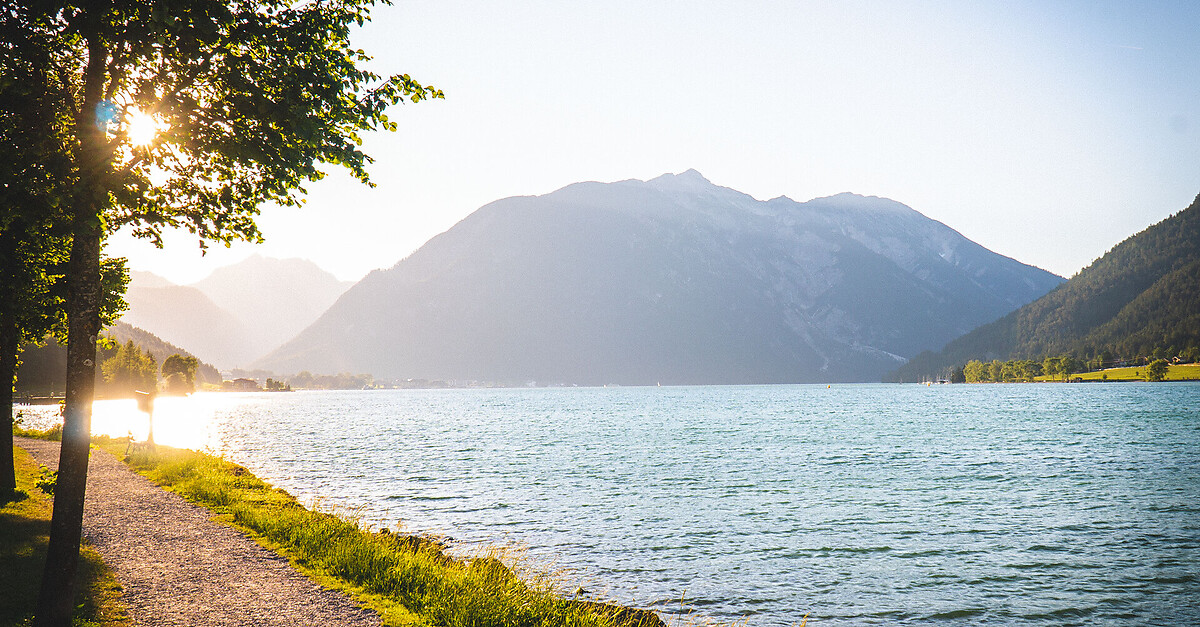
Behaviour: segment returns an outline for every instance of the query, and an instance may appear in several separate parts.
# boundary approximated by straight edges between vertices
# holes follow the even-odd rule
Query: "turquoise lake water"
[[[160,399],[154,418],[157,441],[220,452],[298,497],[354,511],[372,525],[444,534],[469,551],[476,543],[524,545],[535,561],[568,570],[572,581],[617,601],[657,609],[669,618],[681,610],[722,620],[745,619],[749,627],[795,625],[808,613],[810,625],[1200,625],[1200,384],[875,385],[299,392],[291,394],[199,394],[187,399]],[[97,403],[95,429],[119,435],[144,428],[130,401]],[[26,408],[28,423],[37,423],[38,408]]]

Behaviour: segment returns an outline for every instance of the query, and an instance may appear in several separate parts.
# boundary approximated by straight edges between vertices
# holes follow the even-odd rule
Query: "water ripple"
[[[1200,625],[1200,385],[1117,385],[892,386],[888,385],[352,392],[202,395],[158,403],[154,430],[160,442],[220,452],[304,500],[353,510],[370,524],[446,534],[468,547],[480,542],[526,546],[531,556],[571,570],[608,598],[658,609],[671,617],[691,612],[766,627],[794,625],[811,612],[810,625]],[[94,427],[115,436],[141,427],[130,403],[96,403]],[[31,407],[28,424],[44,419]]]

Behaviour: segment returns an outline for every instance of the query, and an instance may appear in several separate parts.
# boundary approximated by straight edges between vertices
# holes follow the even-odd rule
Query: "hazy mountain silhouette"
[[[148,271],[130,270],[129,273],[130,281],[128,287],[132,288],[136,287],[141,288],[157,288],[174,286],[175,284],[165,278]]]
[[[220,368],[228,368],[247,363],[258,355],[253,351],[251,335],[237,318],[217,305],[201,291],[193,287],[173,285],[158,287],[143,287],[145,283],[157,284],[142,277],[133,277],[125,296],[130,308],[122,317],[121,321],[149,332],[172,344],[186,348],[201,360],[211,363]]]
[[[877,380],[910,356],[944,342],[1039,296],[1063,279],[986,250],[949,228],[893,200],[845,194],[798,203],[783,196],[767,202],[711,183],[694,170],[645,181],[574,184],[544,196],[507,198],[484,206],[391,268],[370,273],[304,332],[254,365],[279,372],[369,372],[382,377],[576,384],[731,383]]]
[[[298,259],[270,259],[254,255],[241,262],[215,270],[208,278],[189,286],[178,286],[150,272],[133,271],[126,299],[131,307],[121,320],[147,330],[174,344],[188,348],[201,359],[223,368],[243,367],[295,335],[318,317],[352,283],[340,281],[311,262]]]
[[[900,381],[914,381],[971,360],[1037,359],[1066,353],[1083,359],[1107,351],[1116,357],[1131,358],[1146,356],[1156,349],[1165,349],[1172,354],[1191,346],[1200,346],[1200,196],[1186,209],[1124,240],[1061,286],[1041,298],[946,345],[940,352],[922,354],[890,377]]]
[[[311,261],[300,259],[281,259],[265,258],[256,254],[236,264],[217,269],[208,277],[192,285],[239,321],[249,336],[248,356],[252,358],[260,357],[293,337],[318,318],[353,283],[340,281]],[[249,364],[248,359],[238,363],[242,366]]]

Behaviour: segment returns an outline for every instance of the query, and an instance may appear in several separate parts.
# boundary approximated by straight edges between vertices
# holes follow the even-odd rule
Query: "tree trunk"
[[[73,130],[80,143],[76,157],[79,172],[72,199],[72,242],[66,276],[67,286],[66,312],[68,325],[66,387],[62,440],[46,564],[35,615],[35,627],[70,627],[73,607],[73,586],[78,565],[89,455],[91,414],[94,395],[100,296],[100,256],[104,217],[110,200],[108,185],[113,156],[107,143],[105,127],[99,123],[96,114],[103,97],[109,53],[97,31],[108,8],[107,3],[97,3],[86,9],[81,29],[87,41],[88,64],[85,70],[82,102],[73,119]]]
[[[28,288],[19,284],[18,274],[14,267],[18,262],[18,240],[17,233],[23,231],[19,219],[8,223],[8,228],[0,232],[0,264],[15,270],[6,270],[0,278],[0,297],[5,301],[0,303],[0,403],[3,415],[0,420],[6,426],[0,427],[0,496],[15,490],[15,461],[13,457],[13,434],[12,407],[17,361],[21,335],[18,320],[18,290]]]
[[[38,601],[36,626],[68,627],[73,609],[73,586],[78,563],[89,455],[91,414],[95,380],[96,336],[99,330],[99,270],[100,236],[98,228],[91,228],[89,233],[76,233],[72,245],[68,273],[67,319],[68,325],[66,395],[62,441],[45,571]]]
[[[4,414],[0,419],[4,426],[0,428],[0,494],[16,490],[15,475],[15,465],[13,445],[13,402],[16,368],[19,348],[18,335],[15,325],[4,319],[0,324],[0,409],[0,413]]]

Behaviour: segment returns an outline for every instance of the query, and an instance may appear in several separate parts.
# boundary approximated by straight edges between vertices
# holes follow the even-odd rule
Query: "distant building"
[[[246,378],[239,378],[232,380],[227,380],[223,381],[221,386],[223,391],[260,391],[261,389],[259,385],[255,380]]]

